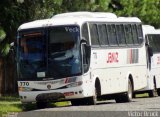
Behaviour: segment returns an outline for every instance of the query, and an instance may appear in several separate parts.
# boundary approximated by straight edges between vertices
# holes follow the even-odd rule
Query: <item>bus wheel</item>
[[[87,105],[96,105],[97,103],[97,92],[98,90],[95,86],[95,89],[94,96],[88,98],[87,103]]]
[[[82,105],[80,104],[82,100],[78,99],[73,100],[71,102],[72,106],[75,106]]]
[[[156,95],[155,96],[155,91],[154,90],[150,90],[148,93],[149,97],[155,97]]]
[[[22,107],[23,111],[29,111],[30,109],[30,105],[32,105],[32,103],[22,103]]]
[[[133,94],[133,90],[131,81],[129,79],[128,84],[128,89],[127,93],[123,94],[119,94],[115,99],[117,103],[128,102],[132,101]]]
[[[97,103],[97,97],[95,96],[91,97],[90,97],[88,101],[88,105],[96,105]]]
[[[131,97],[136,98],[136,93],[133,93],[133,96]]]
[[[149,91],[148,90],[149,97],[155,97],[156,95],[156,83],[155,76],[153,81],[154,89]]]
[[[48,104],[47,102],[41,102],[37,101],[36,104],[37,108],[40,109],[46,108]]]
[[[124,101],[127,102],[128,102],[132,101],[133,93],[132,83],[129,79],[128,84],[128,90],[126,94],[124,96]]]
[[[158,91],[157,92],[158,96],[160,96],[160,88],[156,90]]]

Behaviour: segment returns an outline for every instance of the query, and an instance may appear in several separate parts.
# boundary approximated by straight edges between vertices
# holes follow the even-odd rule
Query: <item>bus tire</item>
[[[91,96],[93,97],[88,98],[87,105],[96,105],[97,103],[97,97],[95,96]]]
[[[131,97],[136,98],[136,93],[133,93],[133,96]]]
[[[120,95],[116,96],[115,101],[116,99],[116,103],[130,102],[132,101],[133,93],[133,88],[131,80],[128,80],[128,91],[127,92],[123,94],[118,94]]]
[[[41,102],[37,101],[36,103],[37,109],[42,109],[47,107],[48,103],[46,102]]]
[[[71,100],[72,107],[73,106],[78,106],[82,104],[83,100],[81,99],[73,99],[75,100]]]
[[[149,98],[150,97],[155,97],[155,91],[153,90],[152,90],[148,91]]]
[[[132,101],[133,93],[133,88],[131,80],[129,80],[128,83],[128,90],[124,97],[124,101],[127,102],[131,102]]]
[[[93,96],[88,98],[87,103],[87,105],[96,105],[97,103],[97,94],[99,90],[95,85],[95,89],[94,94]]]
[[[123,101],[122,97],[123,98],[124,97],[120,95],[122,94],[118,95],[115,97],[116,104],[117,103],[122,103]]]
[[[158,88],[157,91],[158,96],[160,96],[160,88]]]
[[[25,111],[29,111],[30,109],[30,105],[33,103],[22,103],[22,110]]]
[[[154,76],[153,85],[154,85],[154,89],[153,90],[149,90],[148,93],[149,97],[155,97],[156,95],[156,81]]]

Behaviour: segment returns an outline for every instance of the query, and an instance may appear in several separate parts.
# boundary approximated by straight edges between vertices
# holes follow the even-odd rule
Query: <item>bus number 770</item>
[[[20,86],[29,86],[29,82],[20,82]]]

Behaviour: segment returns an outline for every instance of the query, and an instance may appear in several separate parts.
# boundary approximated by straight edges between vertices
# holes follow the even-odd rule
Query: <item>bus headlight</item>
[[[83,84],[83,82],[82,81],[78,81],[78,82],[71,83],[67,85],[68,88],[73,87],[79,86]]]

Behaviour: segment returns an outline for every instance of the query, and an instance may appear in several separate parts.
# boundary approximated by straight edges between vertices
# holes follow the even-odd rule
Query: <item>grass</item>
[[[6,114],[10,112],[22,112],[23,110],[23,105],[21,103],[19,98],[17,97],[19,96],[2,96],[4,97],[0,97],[0,117],[3,115],[1,114]],[[71,105],[72,104],[68,101],[63,101],[65,102],[58,102],[49,104],[49,107],[58,107]],[[27,105],[27,110],[35,110],[36,108],[36,104],[35,103]],[[136,94],[136,98],[148,97],[148,94],[146,93],[142,94]]]
[[[19,96],[3,96],[1,97],[0,98],[0,117],[1,117],[2,114],[5,114],[9,112],[22,112],[24,108],[23,107],[22,103],[21,103],[19,98],[17,97]],[[70,104],[70,102],[55,102],[57,103],[53,103],[49,104],[49,107],[62,106],[66,106]],[[30,104],[26,105],[27,110],[35,110],[36,108],[36,104],[34,103],[32,104]]]
[[[10,112],[21,112],[22,110],[22,105],[18,97],[14,96],[13,97],[11,96],[3,96],[5,97],[0,97],[0,116],[3,116],[1,115],[6,114]]]
[[[37,103],[28,104],[24,106],[22,104],[18,96],[3,96],[1,97],[0,98],[0,117],[3,115],[1,114],[6,114],[10,112],[19,112],[26,111],[35,110],[37,109],[36,104]],[[70,102],[66,101],[64,102],[59,102],[53,103],[49,103],[48,107],[57,107],[66,106],[70,105]]]
[[[136,98],[141,98],[150,96],[147,94],[149,93],[143,93],[141,94],[136,94]]]
[[[59,107],[66,106],[67,106],[71,103],[67,102],[57,102],[55,103],[49,103],[47,104],[47,108]],[[37,108],[36,103],[32,103],[28,104],[24,106],[22,106],[22,110],[25,111],[29,111],[38,109]]]
[[[54,103],[54,105],[59,107],[63,106],[67,106],[72,104],[70,103],[72,102],[66,101],[62,102],[58,102]]]
[[[47,106],[47,108],[59,107],[71,105],[72,104],[68,101],[64,101],[62,102],[48,103]],[[36,103],[33,103],[25,105],[24,111],[36,110],[37,108]]]

